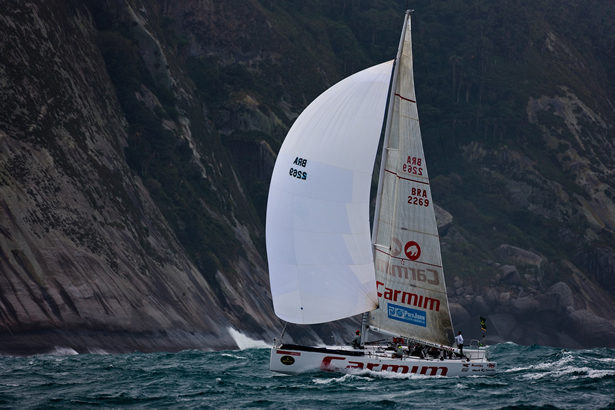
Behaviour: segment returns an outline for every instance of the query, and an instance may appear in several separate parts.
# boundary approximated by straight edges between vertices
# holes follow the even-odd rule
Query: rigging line
[[[281,347],[282,341],[282,340],[284,336],[288,322],[286,321],[284,321],[284,326],[281,333],[279,337],[279,344]],[[274,340],[274,344],[276,344],[276,348],[277,346],[278,348],[277,343],[275,343],[275,339]]]

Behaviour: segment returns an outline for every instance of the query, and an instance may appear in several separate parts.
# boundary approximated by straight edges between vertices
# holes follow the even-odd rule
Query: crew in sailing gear
[[[350,343],[353,348],[358,349],[362,346],[360,346],[361,342],[361,334],[360,330],[356,330],[354,339]]]
[[[458,335],[455,338],[458,348],[459,348],[461,357],[463,357],[463,338],[461,332],[462,331],[458,331]]]
[[[437,358],[439,355],[440,357],[440,351],[439,349],[435,347],[431,347],[428,352],[428,355],[434,358]]]
[[[393,354],[393,357],[398,358],[403,358],[403,348],[401,345],[397,344],[396,343],[396,348]]]
[[[413,356],[418,357],[422,356],[422,348],[417,342],[412,348],[410,355]],[[410,348],[409,346],[409,350],[410,352]]]

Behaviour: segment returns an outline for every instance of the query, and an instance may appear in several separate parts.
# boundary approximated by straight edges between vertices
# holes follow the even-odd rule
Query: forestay
[[[376,289],[369,219],[369,197],[373,166],[381,132],[392,69],[392,61],[372,67],[347,78],[330,88],[309,105],[294,123],[281,148],[274,169],[269,192],[266,229],[270,283],[276,316],[293,323],[307,324],[327,322],[351,316],[374,309],[377,305]]]
[[[388,141],[385,136],[386,151],[381,174],[374,235],[375,243],[375,262],[379,308],[369,314],[370,325],[398,334],[412,337],[434,343],[452,345],[453,335],[442,266],[439,239],[430,187],[420,133],[413,78],[410,20],[408,17],[405,32],[402,38],[390,101],[389,122],[387,126]]]

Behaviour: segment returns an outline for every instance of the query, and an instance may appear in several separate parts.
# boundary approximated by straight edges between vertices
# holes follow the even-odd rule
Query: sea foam
[[[236,343],[240,350],[253,349],[270,349],[271,345],[265,341],[252,339],[233,328],[229,327],[228,330],[229,333]]]

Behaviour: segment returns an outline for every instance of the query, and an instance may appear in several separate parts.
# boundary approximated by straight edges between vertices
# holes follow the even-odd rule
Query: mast
[[[387,155],[387,149],[392,118],[393,102],[394,91],[396,86],[399,69],[399,60],[401,56],[407,24],[411,11],[407,9],[405,15],[404,22],[397,53],[394,64],[387,99],[387,110],[385,118],[385,130],[379,175],[376,203],[374,215],[375,216],[372,228],[372,243],[373,247],[372,251],[375,259],[376,246],[376,239],[379,221],[378,214],[379,214],[382,194],[383,178]],[[367,339],[369,312],[365,312],[362,316],[361,339],[361,344],[365,343]]]
[[[382,190],[384,174],[388,150],[387,146],[389,141],[390,132],[394,102],[393,99],[395,92],[399,70],[399,61],[401,57],[408,20],[412,11],[408,9],[406,12],[401,36],[395,61],[387,99],[387,107],[385,133],[383,143],[383,148],[381,158],[376,202],[374,216],[374,221],[372,229],[372,242],[374,246],[373,251],[375,256],[376,248],[376,239],[378,230],[379,220],[377,217],[380,211],[380,207],[382,198]]]

